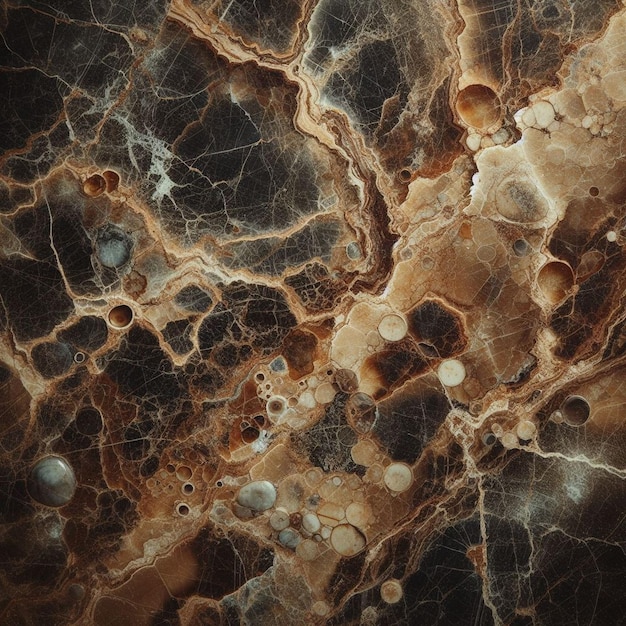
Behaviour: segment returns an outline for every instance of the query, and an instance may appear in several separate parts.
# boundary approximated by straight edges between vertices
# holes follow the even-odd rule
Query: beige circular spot
[[[501,438],[501,442],[504,448],[510,449],[518,447],[518,438],[514,433],[510,432],[506,432]]]
[[[383,317],[378,326],[378,331],[381,337],[387,341],[395,342],[401,340],[406,336],[408,328],[407,323],[403,317],[395,314],[390,314]]]
[[[322,404],[327,404],[331,402],[334,398],[336,394],[336,390],[332,384],[328,382],[320,384],[315,391],[315,395],[314,396],[317,403]]]
[[[311,608],[313,613],[317,615],[323,616],[327,615],[330,609],[329,605],[323,601],[318,601],[313,604]]]
[[[378,448],[371,440],[362,440],[354,445],[351,450],[351,456],[353,460],[357,465],[361,465],[367,467],[371,466],[376,460],[378,453]]]
[[[535,117],[535,124],[540,128],[546,129],[555,119],[555,112],[551,103],[543,100],[532,105],[532,110]]]
[[[290,519],[289,514],[286,510],[282,509],[277,509],[270,517],[270,524],[273,529],[279,531],[283,530],[288,527],[290,523]]]
[[[408,489],[411,485],[413,481],[413,475],[410,467],[403,463],[391,463],[385,470],[383,479],[386,486],[391,490],[397,492],[402,492]]]
[[[315,559],[318,555],[318,544],[314,541],[310,539],[305,539],[298,544],[296,548],[296,554],[302,559],[306,561],[310,561]]]
[[[345,523],[334,528],[331,534],[330,541],[331,545],[336,552],[343,556],[353,556],[359,553],[365,547],[366,543],[365,538],[362,533],[353,526]]]
[[[337,526],[340,521],[344,519],[345,515],[345,511],[343,507],[333,502],[326,502],[320,506],[317,512],[318,518],[321,523],[330,526]]]
[[[477,257],[480,261],[488,263],[492,261],[496,258],[496,251],[495,246],[488,245],[486,246],[481,246],[476,252]]]
[[[383,468],[380,464],[376,463],[369,467],[366,472],[365,478],[374,483],[379,483],[383,476]]]
[[[394,604],[400,601],[403,596],[403,590],[399,581],[395,579],[391,579],[384,582],[381,586],[380,591],[382,600],[389,604]]]
[[[471,133],[467,135],[466,144],[469,150],[475,152],[480,149],[481,141],[481,135],[475,133]]]
[[[351,524],[359,528],[364,528],[368,525],[371,514],[371,509],[367,503],[353,502],[346,508],[346,520]]]
[[[466,376],[466,369],[462,362],[456,359],[449,359],[440,363],[437,372],[439,379],[444,386],[451,387],[455,387],[462,383]]]
[[[536,428],[535,424],[531,421],[527,420],[523,420],[517,425],[516,432],[519,439],[526,441],[531,440],[534,436],[536,432]]]

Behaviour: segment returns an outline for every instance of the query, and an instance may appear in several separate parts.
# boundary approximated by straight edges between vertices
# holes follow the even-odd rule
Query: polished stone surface
[[[626,307],[626,6],[622,0],[270,0],[42,1],[5,2],[0,17],[0,591],[0,623],[15,625],[409,625],[605,626],[623,623],[626,612]]]

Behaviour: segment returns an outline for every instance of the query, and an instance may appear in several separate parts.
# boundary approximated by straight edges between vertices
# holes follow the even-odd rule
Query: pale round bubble
[[[395,342],[403,339],[406,335],[408,329],[407,322],[399,315],[394,314],[384,315],[378,326],[378,331],[381,337],[387,341]]]
[[[410,467],[403,463],[391,463],[385,470],[383,478],[385,485],[391,490],[397,492],[402,492],[408,489],[411,485],[413,481],[413,475]]]
[[[380,591],[382,600],[388,604],[394,604],[400,601],[403,596],[403,590],[400,582],[395,579],[391,579],[384,582],[381,586]]]
[[[366,543],[365,538],[361,532],[351,525],[347,524],[342,524],[333,528],[330,538],[331,545],[336,552],[343,556],[353,556],[359,553],[365,547]]]
[[[442,362],[439,366],[437,372],[439,379],[444,386],[451,387],[457,386],[465,380],[466,374],[466,369],[462,362],[456,359],[449,359]]]

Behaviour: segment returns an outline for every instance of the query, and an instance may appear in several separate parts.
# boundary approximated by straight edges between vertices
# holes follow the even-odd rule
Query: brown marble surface
[[[2,3],[0,54],[0,624],[15,625],[404,625],[611,626],[626,623],[626,42],[626,3],[618,0],[295,0],[13,1]]]

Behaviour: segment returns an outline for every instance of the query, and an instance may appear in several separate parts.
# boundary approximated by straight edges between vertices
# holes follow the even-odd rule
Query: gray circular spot
[[[101,264],[106,267],[111,268],[119,268],[126,264],[130,259],[132,248],[132,241],[128,235],[118,227],[113,225],[109,225],[98,233],[96,244],[96,254]]]
[[[77,484],[73,469],[65,459],[59,456],[48,456],[39,460],[33,467],[28,478],[28,490],[32,498],[42,504],[52,507],[59,507],[68,503],[74,495]]]

